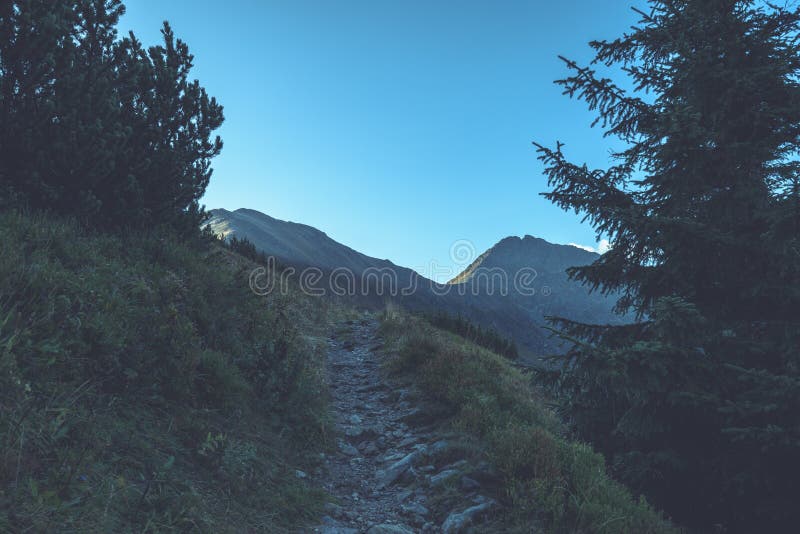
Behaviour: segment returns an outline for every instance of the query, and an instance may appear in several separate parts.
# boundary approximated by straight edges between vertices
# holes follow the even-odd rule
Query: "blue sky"
[[[253,208],[278,218],[309,224],[361,252],[430,274],[434,263],[442,280],[463,266],[449,257],[452,244],[467,239],[478,254],[506,236],[531,234],[555,242],[596,246],[595,232],[574,213],[563,212],[538,195],[547,188],[531,142],[565,141],[568,156],[595,166],[606,166],[611,142],[589,127],[593,117],[583,103],[566,98],[552,82],[566,72],[556,55],[560,54],[582,62],[591,58],[588,40],[617,37],[638,20],[629,7],[642,1],[370,0],[268,0],[128,0],[121,31],[133,30],[146,45],[158,43],[161,22],[167,19],[195,55],[194,75],[225,107],[226,122],[219,132],[226,144],[204,199],[207,208]]]

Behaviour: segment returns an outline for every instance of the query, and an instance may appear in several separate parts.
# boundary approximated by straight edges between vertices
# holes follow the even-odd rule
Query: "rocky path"
[[[338,433],[336,451],[325,458],[326,467],[321,477],[322,486],[336,501],[327,504],[322,524],[311,531],[327,534],[401,534],[417,532],[458,532],[493,506],[494,502],[479,495],[480,483],[463,475],[464,459],[446,466],[448,442],[435,437],[426,425],[428,414],[412,404],[408,386],[388,382],[381,371],[380,340],[377,334],[378,324],[373,318],[350,322],[343,331],[329,340],[327,369]],[[430,506],[437,491],[457,487],[467,500],[458,510],[446,516],[443,523],[437,522]]]

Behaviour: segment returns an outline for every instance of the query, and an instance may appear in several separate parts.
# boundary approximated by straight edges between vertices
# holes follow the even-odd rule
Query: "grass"
[[[144,532],[167,531],[236,532],[250,531],[281,532],[320,515],[324,495],[295,475],[295,469],[313,469],[317,451],[324,443],[329,425],[322,378],[322,334],[314,329],[325,323],[325,308],[296,292],[259,298],[247,286],[254,263],[209,240],[186,244],[167,235],[121,237],[92,233],[74,223],[40,215],[0,214],[0,393],[0,532]]]
[[[543,527],[547,532],[637,534],[679,532],[643,499],[637,499],[624,487],[609,477],[603,457],[586,444],[568,440],[564,427],[531,382],[527,374],[513,366],[507,359],[453,334],[437,329],[421,318],[388,311],[384,316],[381,331],[387,342],[387,350],[395,355],[390,364],[394,371],[411,375],[421,392],[430,400],[444,406],[453,415],[452,424],[457,431],[479,443],[490,462],[500,473],[499,497],[505,504],[501,530],[512,532],[528,532]]]

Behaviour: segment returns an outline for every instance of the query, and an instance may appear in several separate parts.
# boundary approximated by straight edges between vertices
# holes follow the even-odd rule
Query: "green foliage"
[[[232,236],[226,240],[222,240],[223,243],[235,252],[253,261],[261,263],[266,263],[266,255],[262,252],[257,251],[255,245],[245,237],[239,238],[235,236]]]
[[[516,344],[511,340],[503,337],[495,330],[491,328],[484,329],[459,315],[453,316],[444,312],[439,312],[434,314],[426,315],[426,319],[433,325],[437,327],[457,334],[480,346],[507,357],[511,359],[516,359],[519,355]]]
[[[171,237],[93,235],[74,224],[46,217],[7,213],[0,216],[1,247],[0,266],[0,531],[271,531],[284,529],[314,514],[321,501],[319,493],[294,477],[294,466],[303,460],[304,443],[321,443],[326,426],[319,355],[309,338],[296,333],[303,320],[323,322],[320,309],[294,293],[280,299],[255,296],[248,287],[248,273],[255,265],[212,242],[183,244]]]
[[[799,521],[794,474],[800,467],[800,428],[796,422],[800,398],[800,254],[800,174],[797,162],[800,125],[800,41],[800,8],[738,0],[653,0],[638,26],[618,40],[591,43],[597,54],[592,68],[566,61],[572,75],[558,82],[567,94],[585,100],[608,135],[619,138],[626,147],[613,155],[617,164],[605,170],[569,162],[561,147],[539,149],[552,190],[544,195],[562,208],[582,212],[614,246],[591,266],[571,269],[571,276],[605,292],[621,291],[618,310],[636,312],[640,323],[616,327],[583,325],[564,320],[553,321],[563,337],[575,344],[556,372],[544,373],[579,433],[607,454],[619,476],[684,523],[734,532],[793,531]],[[619,67],[630,76],[634,92],[627,92],[595,71],[596,66]]]
[[[194,60],[185,43],[175,37],[167,22],[162,29],[163,44],[145,49],[133,34],[118,39],[116,26],[125,9],[120,0],[18,0],[1,3],[0,12],[0,207],[21,204],[76,216],[105,228],[142,227],[165,224],[192,235],[204,216],[198,203],[211,177],[210,161],[223,147],[220,139],[211,135],[223,122],[222,108],[189,74]]]
[[[254,244],[246,237],[239,238],[234,235],[224,238],[220,236],[215,236],[221,244],[236,253],[250,260],[268,268],[280,271],[286,268],[281,262],[278,262],[274,256],[269,256],[262,251],[257,250]],[[206,226],[204,231],[208,232],[213,235],[210,226]]]
[[[548,532],[628,533],[633,534],[675,532],[644,500],[635,500],[628,490],[609,477],[602,456],[586,445],[567,440],[561,425],[542,397],[531,385],[528,376],[511,365],[506,358],[482,348],[458,336],[433,328],[426,320],[392,313],[384,318],[381,329],[389,348],[398,355],[392,363],[394,369],[412,373],[420,389],[431,399],[445,405],[453,414],[456,428],[482,442],[489,458],[502,477],[502,496],[509,512],[502,525],[503,531],[520,532],[539,531],[542,523]]]

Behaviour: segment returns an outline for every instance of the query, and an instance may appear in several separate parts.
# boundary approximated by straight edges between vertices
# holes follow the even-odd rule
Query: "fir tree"
[[[583,213],[599,234],[610,237],[614,246],[594,264],[569,270],[571,277],[605,293],[621,292],[617,310],[636,312],[639,322],[619,327],[585,325],[554,318],[554,327],[573,344],[559,371],[546,374],[579,433],[599,446],[611,459],[618,475],[686,523],[703,526],[719,525],[730,531],[785,531],[799,521],[795,475],[800,465],[800,262],[800,203],[797,156],[800,133],[800,10],[741,0],[652,0],[639,25],[617,40],[591,42],[597,57],[589,67],[565,60],[572,74],[558,82],[568,96],[581,98],[599,115],[595,123],[625,144],[607,170],[569,162],[560,143],[554,148],[537,145],[552,190],[544,195],[562,208]],[[596,72],[604,67],[620,67],[630,78],[630,91]]]

